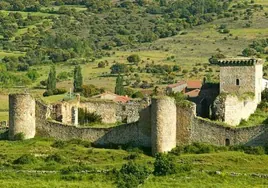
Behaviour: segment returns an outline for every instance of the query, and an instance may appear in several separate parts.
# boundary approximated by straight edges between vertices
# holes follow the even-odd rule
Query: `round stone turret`
[[[9,140],[13,140],[21,138],[27,139],[34,138],[36,130],[35,119],[35,99],[29,94],[10,94],[9,97]]]
[[[175,101],[173,98],[167,97],[158,97],[152,99],[151,114],[151,122],[152,128],[151,132],[152,146],[152,154],[154,155],[157,153],[161,153],[170,151],[174,148],[176,147],[176,106]]]

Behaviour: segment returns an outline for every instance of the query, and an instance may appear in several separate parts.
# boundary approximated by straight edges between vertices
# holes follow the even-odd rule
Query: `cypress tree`
[[[116,80],[115,93],[115,94],[122,95],[124,95],[123,78],[123,76],[119,75],[118,76]]]
[[[83,77],[81,72],[81,68],[79,65],[75,67],[74,72],[74,84],[73,82],[74,88],[74,92],[80,92],[82,89],[83,81]]]
[[[56,88],[56,71],[55,66],[51,66],[49,74],[47,81],[47,91],[49,91],[53,93],[53,92]]]

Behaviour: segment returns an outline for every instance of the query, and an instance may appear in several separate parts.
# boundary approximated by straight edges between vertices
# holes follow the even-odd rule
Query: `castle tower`
[[[9,97],[9,139],[12,140],[17,139],[17,138],[21,133],[24,137],[24,139],[27,139],[34,138],[36,129],[35,122],[35,99],[29,94],[10,94]]]
[[[227,59],[219,60],[218,63],[220,66],[220,93],[232,93],[240,95],[244,93],[250,93],[248,92],[255,94],[255,98],[259,103],[261,100],[262,83],[263,69],[262,71],[263,65],[263,60],[261,59],[243,58],[234,58],[230,59]]]
[[[233,58],[231,59],[223,59],[218,61],[218,65],[220,65],[220,94],[214,102],[214,117],[219,120],[223,121],[231,126],[235,126],[239,124],[243,120],[247,120],[251,114],[255,112],[258,104],[261,100],[263,68],[263,60],[259,59],[247,58]]]
[[[151,114],[151,127],[152,154],[154,155],[157,153],[161,153],[170,151],[174,148],[176,147],[176,108],[175,101],[173,98],[167,97],[160,97],[152,99]]]

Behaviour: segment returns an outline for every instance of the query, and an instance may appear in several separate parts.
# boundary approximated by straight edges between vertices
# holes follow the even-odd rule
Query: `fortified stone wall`
[[[36,101],[29,95],[24,94],[22,95],[10,95],[10,101],[11,108],[10,117],[10,121],[12,126],[9,130],[9,134],[14,135],[21,132],[28,134],[36,131],[37,135],[47,137],[52,137],[65,140],[74,139],[81,139],[89,141],[101,146],[108,146],[114,144],[122,145],[125,144],[132,144],[137,146],[152,147],[153,154],[160,152],[166,152],[171,150],[177,145],[189,144],[195,142],[205,142],[216,145],[232,145],[243,144],[253,146],[268,145],[268,126],[263,125],[243,128],[237,128],[225,127],[215,122],[210,121],[197,117],[195,113],[195,105],[185,105],[187,106],[176,105],[173,99],[166,97],[157,98],[152,100],[152,105],[146,107],[140,111],[140,118],[138,122],[123,125],[111,128],[100,128],[78,127],[48,120],[51,113],[52,108],[40,101]],[[32,133],[30,136],[34,136]],[[36,128],[35,124],[36,119]]]
[[[235,133],[234,129],[233,129],[216,124],[218,123],[207,121],[197,117],[193,123],[192,126],[191,138],[191,142],[201,142],[210,143],[210,144],[223,146],[226,145],[226,139],[228,139],[231,146],[235,144]]]
[[[160,97],[162,98],[153,99],[152,101],[151,112],[151,119],[152,135],[152,152],[153,154],[167,152],[176,147],[176,109],[175,100],[169,97]]]
[[[192,105],[189,107],[187,107],[179,105],[175,106],[177,107],[177,111],[176,134],[176,141],[177,145],[185,145],[191,143],[191,135],[192,127],[191,127],[195,119],[196,115],[196,106],[193,102]]]
[[[149,139],[143,135],[140,134],[138,122],[119,126],[112,128],[97,128],[83,127],[79,127],[68,125],[53,121],[48,121],[43,124],[39,124],[37,127],[37,135],[45,137],[52,137],[58,139],[66,140],[75,139],[80,139],[89,141],[97,145],[104,146],[108,146],[112,144],[121,145],[128,144],[130,143],[134,145],[139,146],[150,147],[150,142],[148,142]]]
[[[196,118],[192,126],[192,142],[203,142],[215,145],[237,145],[260,146],[266,146],[268,143],[268,127],[267,125],[263,125],[248,127],[237,128],[225,127],[215,122],[211,122],[198,118]]]
[[[31,95],[27,94],[10,94],[9,97],[9,139],[14,140],[12,139],[16,139],[17,135],[22,133],[23,134],[25,139],[33,138],[35,135],[35,100]]]
[[[214,114],[216,118],[217,119],[223,121],[228,124],[232,126],[235,126],[239,124],[242,119],[247,120],[251,114],[255,112],[256,109],[258,104],[256,100],[249,97],[246,99],[239,99],[237,96],[229,95],[224,96],[220,95],[216,100],[214,104]]]

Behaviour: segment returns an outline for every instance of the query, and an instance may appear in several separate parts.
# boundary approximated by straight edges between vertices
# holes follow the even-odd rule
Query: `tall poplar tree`
[[[49,74],[47,81],[47,91],[49,91],[53,93],[53,92],[56,88],[56,70],[54,65],[52,66],[51,66]]]
[[[123,76],[119,75],[118,76],[116,80],[115,93],[115,94],[120,95],[124,95],[123,79]]]
[[[74,70],[74,82],[73,84],[74,88],[74,92],[80,92],[82,89],[83,81],[83,77],[81,71],[81,67],[78,65],[77,65]]]

